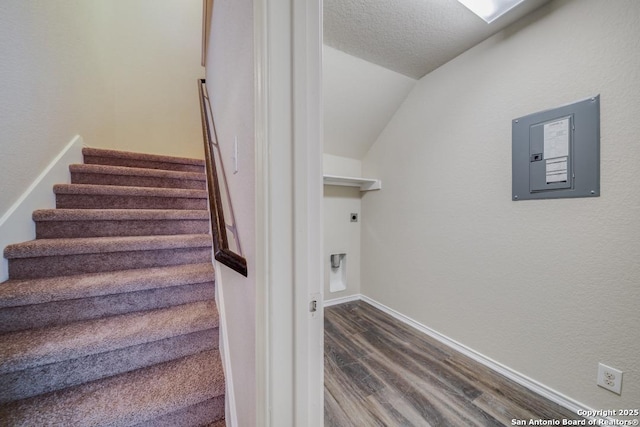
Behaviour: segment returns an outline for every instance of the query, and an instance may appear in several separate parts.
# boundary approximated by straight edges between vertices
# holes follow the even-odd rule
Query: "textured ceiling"
[[[549,0],[528,0],[491,24],[487,24],[456,0],[324,0],[324,42],[328,45],[365,60],[417,79],[432,71],[516,20],[547,2]]]

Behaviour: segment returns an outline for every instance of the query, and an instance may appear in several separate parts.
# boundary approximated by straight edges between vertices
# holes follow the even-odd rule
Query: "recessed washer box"
[[[588,197],[596,197],[600,195],[600,97],[598,95],[571,104],[517,118],[512,121],[512,200]]]

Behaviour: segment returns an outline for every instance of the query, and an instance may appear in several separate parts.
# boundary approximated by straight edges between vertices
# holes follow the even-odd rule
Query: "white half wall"
[[[31,217],[34,210],[41,209],[50,209],[55,208],[55,196],[53,192],[53,184],[70,183],[69,165],[83,162],[82,150],[83,144],[82,136],[76,135],[65,147],[47,166],[27,189],[0,219],[0,248],[2,252],[7,245],[35,239],[35,224]],[[8,279],[8,262],[6,258],[1,257],[0,283]]]
[[[416,80],[324,45],[323,50],[324,145],[324,153],[361,160],[417,81]]]
[[[637,332],[640,321],[640,201],[638,160],[640,156],[640,84],[640,2],[634,1],[556,0],[421,79],[363,160],[363,173],[383,179],[384,188],[363,198],[362,255],[362,294],[565,396],[594,409],[636,408],[640,399],[640,341]],[[511,119],[558,106],[601,93],[601,198],[511,201]],[[622,394],[617,395],[595,385],[598,361],[624,371]]]

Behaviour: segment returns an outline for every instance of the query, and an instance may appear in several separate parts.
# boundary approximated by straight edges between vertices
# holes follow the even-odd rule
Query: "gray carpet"
[[[218,313],[216,307],[204,164],[203,160],[84,148],[85,164],[70,166],[71,183],[54,186],[57,208],[35,211],[36,240],[13,244],[3,250],[9,264],[9,280],[0,285],[0,426],[224,426],[225,386],[218,344]]]

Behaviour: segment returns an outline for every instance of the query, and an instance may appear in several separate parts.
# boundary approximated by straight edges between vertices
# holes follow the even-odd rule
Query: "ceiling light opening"
[[[466,7],[485,21],[485,22],[490,23],[494,21],[521,3],[526,0],[457,0]]]

